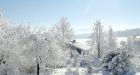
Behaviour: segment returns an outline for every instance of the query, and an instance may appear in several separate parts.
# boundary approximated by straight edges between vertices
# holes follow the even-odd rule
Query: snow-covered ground
[[[102,75],[102,73],[97,73],[99,74],[94,73],[96,74],[91,74],[94,75]],[[140,72],[139,72],[134,75],[140,75]]]
[[[61,69],[55,69],[53,73],[51,74],[54,75],[65,75],[65,74],[67,71],[67,69],[65,68]],[[87,71],[87,69],[85,68],[79,68],[79,70],[76,69],[78,68],[71,68],[71,70],[72,72],[77,71],[79,72],[79,75],[86,75]]]
[[[53,73],[50,75],[65,75],[67,71],[67,69],[65,68],[61,68],[63,69],[55,69]],[[79,75],[86,75],[87,73],[87,68],[79,68]],[[90,75],[102,75],[102,72],[98,72],[100,73],[94,73]],[[71,68],[72,71],[77,71],[77,69],[75,68]],[[138,72],[134,75],[140,75],[140,72]],[[43,73],[42,75],[44,75]],[[72,75],[73,75],[73,74],[72,73]]]

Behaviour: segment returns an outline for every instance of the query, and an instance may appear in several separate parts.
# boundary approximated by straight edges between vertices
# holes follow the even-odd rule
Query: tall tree
[[[42,57],[44,57],[44,59],[47,55],[46,56],[48,48],[47,39],[46,41],[44,37],[42,37],[43,35],[43,33],[39,31],[37,30],[39,29],[33,29],[32,30],[36,30],[35,31],[31,31],[31,29],[30,28],[23,27],[22,29],[22,27],[19,29],[23,30],[19,32],[21,32],[18,39],[19,40],[18,44],[21,51],[23,52],[20,54],[26,58],[26,61],[24,62],[28,62],[30,64],[36,63],[36,69],[37,75],[39,75],[40,70],[38,69],[40,69],[40,65]]]
[[[70,26],[69,21],[68,23],[67,18],[62,17],[51,29],[52,30],[50,30],[45,34],[49,44],[49,49],[48,53],[49,52],[48,56],[48,60],[47,64],[52,65],[54,65],[54,69],[57,65],[59,66],[63,66],[65,65],[67,60],[69,59],[70,55],[69,51],[70,53],[70,51],[68,47],[67,46],[68,42],[72,39],[73,33],[72,28]]]
[[[93,30],[90,38],[91,38],[91,43],[90,41],[91,45],[91,47],[93,51],[94,47],[97,52],[98,58],[102,57],[101,56],[101,52],[103,51],[103,45],[104,47],[103,43],[104,45],[104,39],[103,30],[103,26],[101,24],[100,20],[97,20],[94,24]]]
[[[71,27],[69,21],[68,23],[67,18],[63,17],[61,18],[60,18],[59,22],[56,23],[52,30],[53,31],[55,35],[55,39],[57,39],[57,42],[59,46],[60,46],[63,51],[65,51],[69,48],[67,48],[67,43],[70,42],[73,36],[73,31]]]
[[[68,23],[67,18],[63,17],[61,18],[60,18],[59,22],[56,23],[52,30],[53,30],[58,37],[55,37],[60,40],[61,41],[59,41],[62,46],[62,47],[71,40],[73,36],[73,32],[69,22]]]
[[[5,65],[3,66],[5,67],[1,67],[1,70],[4,68],[5,70],[5,74],[9,75],[8,74],[10,73],[8,72],[12,72],[9,74],[13,74],[14,75],[14,74],[17,69],[19,63],[18,62],[20,61],[19,57],[14,57],[17,56],[18,53],[16,52],[17,50],[16,51],[17,47],[16,49],[17,43],[17,39],[16,35],[17,37],[16,33],[17,33],[15,29],[15,27],[7,26],[0,28],[0,36],[1,34],[0,39],[0,61],[1,65],[0,66]]]

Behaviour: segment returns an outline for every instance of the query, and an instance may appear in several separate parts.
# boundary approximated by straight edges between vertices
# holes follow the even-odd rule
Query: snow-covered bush
[[[111,62],[113,58],[119,54],[117,51],[107,51],[106,55],[104,57],[101,62],[101,65],[100,66],[102,67],[102,71],[103,75],[110,75],[110,70],[111,70],[110,66],[110,62]]]
[[[102,70],[103,74],[109,73],[108,74],[112,73],[114,75],[134,75],[135,73],[134,67],[133,66],[130,60],[129,61],[129,56],[127,52],[122,50],[121,52],[115,51],[107,53],[105,57],[103,58],[102,63]]]
[[[122,51],[121,53],[112,59],[111,63],[110,67],[111,65],[111,68],[113,75],[134,75],[135,73],[133,66],[131,63],[131,60],[130,62],[129,57],[126,51]]]
[[[118,55],[120,53],[116,51],[108,51],[104,57],[103,58],[101,62],[102,66],[105,66],[105,64],[110,63],[114,57]]]

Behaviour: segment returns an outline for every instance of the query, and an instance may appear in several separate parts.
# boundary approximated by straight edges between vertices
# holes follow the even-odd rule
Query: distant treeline
[[[124,37],[133,36],[137,35],[135,36],[140,36],[140,28],[136,28],[134,29],[127,29],[124,31],[120,31],[114,32],[114,35],[117,37]],[[90,35],[90,33],[82,33],[84,34],[79,34],[75,35],[74,39],[87,39]]]
[[[114,35],[118,37],[122,37],[135,36],[140,36],[140,28],[137,28],[133,29],[128,29],[124,31],[120,31],[113,33],[116,34]]]

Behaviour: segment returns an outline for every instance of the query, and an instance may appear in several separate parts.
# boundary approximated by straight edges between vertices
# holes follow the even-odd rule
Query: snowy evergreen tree
[[[102,71],[103,75],[110,75],[111,69],[110,65],[113,58],[119,54],[119,52],[115,51],[108,51],[104,57],[103,58],[101,62],[101,65],[100,66],[102,67]]]
[[[115,41],[115,39],[112,28],[110,26],[109,28],[107,38],[107,49],[110,50],[116,50],[117,49],[117,45]]]
[[[120,51],[113,51],[106,53],[108,54],[104,56],[106,57],[103,58],[101,65],[102,63],[102,70],[103,74],[109,73],[109,75],[112,73],[114,75],[134,75],[135,74],[135,70],[134,67],[129,58],[129,54],[125,51],[127,50],[122,50]]]
[[[113,58],[111,62],[111,67],[113,75],[135,75],[134,67],[133,66],[130,60],[129,59],[128,53],[126,51],[122,51],[119,55]]]

